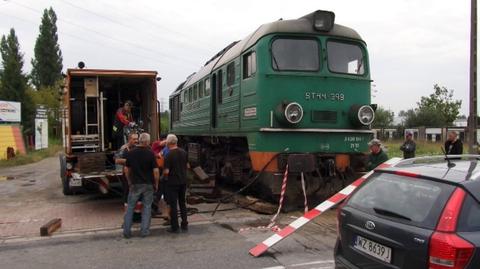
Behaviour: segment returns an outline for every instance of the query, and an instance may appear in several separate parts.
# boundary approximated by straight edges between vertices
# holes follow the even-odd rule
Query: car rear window
[[[395,221],[404,222],[421,227],[433,229],[435,227],[443,208],[454,188],[453,186],[423,179],[413,178],[387,173],[379,173],[373,175],[349,200],[348,205],[368,213],[384,217],[395,219]]]
[[[457,230],[461,232],[473,232],[480,231],[480,203],[473,199],[472,195],[468,195],[464,202],[463,206],[458,223]]]

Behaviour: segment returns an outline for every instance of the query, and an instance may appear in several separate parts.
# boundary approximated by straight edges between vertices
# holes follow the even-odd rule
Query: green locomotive
[[[287,194],[287,203],[294,204],[302,193],[300,178],[302,172],[306,181],[307,194],[328,194],[337,189],[364,167],[364,154],[368,149],[367,143],[372,135],[370,126],[374,118],[375,105],[371,105],[370,79],[368,55],[366,44],[355,30],[334,23],[334,12],[319,10],[295,20],[281,20],[265,24],[242,40],[232,43],[213,57],[197,72],[189,76],[170,96],[171,120],[171,132],[178,135],[182,144],[188,149],[190,162],[201,166],[208,173],[217,175],[234,183],[247,184],[254,175],[261,174],[253,188],[259,195],[275,198],[279,194],[285,169],[289,167]]]

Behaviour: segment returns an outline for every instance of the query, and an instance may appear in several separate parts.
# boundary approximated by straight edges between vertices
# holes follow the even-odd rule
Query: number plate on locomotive
[[[360,236],[356,236],[354,241],[353,243],[353,247],[367,254],[388,263],[392,262],[391,261],[391,248],[385,246]]]

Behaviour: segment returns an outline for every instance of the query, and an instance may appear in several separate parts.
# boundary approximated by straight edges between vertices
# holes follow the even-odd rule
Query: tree
[[[59,97],[60,99],[60,94],[58,89],[60,88],[60,81],[55,86],[51,87],[45,87],[38,91],[30,90],[28,93],[33,102],[38,105],[44,105],[48,110],[48,117],[49,137],[59,136],[59,129],[61,126],[59,121],[60,117],[59,112],[60,106]]]
[[[57,27],[56,25],[57,17],[53,9],[50,6],[49,10],[45,9],[42,18],[41,24],[39,28],[40,32],[38,37],[37,37],[34,49],[34,58],[31,63],[32,63],[31,79],[37,89],[41,89],[45,87],[53,87],[58,81],[62,79],[62,74],[61,74],[63,66],[62,62],[63,60],[62,55],[58,41]]]
[[[32,99],[26,93],[28,85],[26,76],[23,72],[23,55],[20,51],[20,48],[17,37],[13,28],[10,31],[8,36],[3,35],[0,42],[0,53],[2,60],[3,71],[0,75],[0,99],[2,100],[22,102],[21,111],[22,123],[24,126],[24,133],[29,134],[33,126],[34,106]]]
[[[383,129],[389,127],[393,125],[394,116],[394,112],[385,109],[381,107],[379,107],[375,112],[375,118],[373,124],[373,128],[379,128]]]
[[[420,102],[417,103],[419,112],[425,114],[432,114],[434,113],[439,114],[443,121],[441,126],[447,126],[452,124],[457,118],[459,114],[459,110],[461,106],[461,100],[453,100],[453,90],[450,90],[445,87],[434,84],[434,93],[430,94],[430,96],[421,98]]]
[[[453,100],[453,90],[449,90],[445,87],[434,84],[434,92],[428,96],[421,97],[420,102],[417,102],[417,108],[404,111],[400,111],[399,116],[403,117],[403,123],[405,127],[416,127],[420,126],[431,127],[442,127],[452,125],[453,121],[458,117],[461,104],[461,100]]]

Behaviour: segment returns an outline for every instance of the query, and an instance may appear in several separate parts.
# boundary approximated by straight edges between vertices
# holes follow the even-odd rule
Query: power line
[[[131,26],[133,25],[126,24],[117,20],[115,20],[105,15],[91,10],[77,5],[70,2],[71,1],[63,0],[56,0],[61,2],[72,7],[83,11],[108,21],[119,26],[129,28],[137,32],[140,30],[137,28]],[[157,24],[147,20],[140,16],[135,18],[136,21],[140,20],[146,22],[150,24],[155,24],[159,27],[163,28],[164,29],[168,29],[165,27]],[[152,34],[164,41],[172,43],[180,44],[181,43],[177,42],[167,39],[163,36],[160,36],[155,33]],[[173,32],[176,33],[174,34],[181,35],[181,34],[177,32]],[[146,36],[151,35],[150,31]],[[184,46],[184,43],[180,45]],[[117,8],[112,8],[115,9]]]
[[[145,60],[147,60],[158,64],[159,62],[156,60],[150,57],[143,55],[117,47],[110,47],[110,48],[129,54],[133,56],[139,57]],[[95,45],[99,46],[108,47],[103,44],[99,44],[90,40],[81,37],[68,33],[61,31],[57,31],[63,35],[83,41],[88,44],[91,45]],[[35,25],[38,23],[36,22],[8,14],[1,12],[0,13],[2,15],[20,20],[31,23]],[[161,61],[160,62],[162,65]]]
[[[74,26],[77,27],[82,28],[103,38],[112,40],[116,42],[120,42],[121,43],[130,45],[136,48],[138,48],[150,53],[163,55],[161,56],[175,60],[174,63],[179,60],[184,61],[189,63],[193,66],[198,67],[198,63],[195,63],[189,60],[188,60],[174,56],[159,52],[132,42],[127,40],[120,39],[106,34],[98,31],[94,29],[87,27],[84,26],[62,18],[58,18],[58,20]],[[19,6],[32,11],[39,14],[43,13],[39,11],[23,4],[21,4],[17,2],[9,2]]]
[[[143,17],[140,16],[135,18],[138,21],[142,21],[148,24],[153,25],[166,31],[176,35],[185,37],[185,38],[191,40],[190,36],[187,35],[181,32],[174,30],[171,29],[152,20],[147,19]],[[104,3],[101,4],[106,4],[112,9],[116,10],[117,13],[126,14],[121,10],[115,6],[113,5],[108,4],[104,2]],[[199,42],[209,46],[213,46],[213,44],[206,42],[203,40],[198,40],[198,39],[194,42]],[[194,49],[197,49],[210,53],[210,51],[202,48],[197,48]],[[168,40],[166,41],[173,42],[175,41]],[[60,1],[64,1],[66,0],[62,0]],[[178,43],[180,42],[176,42],[174,43]]]

